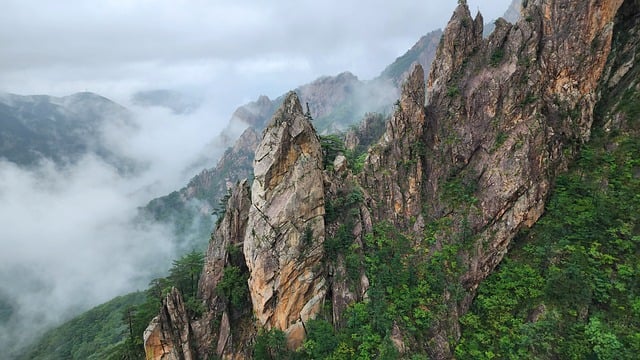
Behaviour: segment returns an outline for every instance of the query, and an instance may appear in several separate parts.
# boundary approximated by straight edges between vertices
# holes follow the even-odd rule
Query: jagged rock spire
[[[244,245],[244,255],[250,272],[249,287],[255,316],[260,327],[283,329],[287,334],[289,346],[293,348],[301,345],[304,335],[303,323],[314,316],[319,310],[326,291],[324,278],[317,269],[322,258],[324,237],[324,195],[322,169],[323,160],[320,142],[295,93],[291,91],[264,131],[262,142],[257,148],[254,165],[255,177],[252,188],[252,206],[250,210]]]

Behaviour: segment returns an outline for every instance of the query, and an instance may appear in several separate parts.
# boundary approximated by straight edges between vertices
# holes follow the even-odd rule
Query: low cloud
[[[128,180],[120,176],[114,168],[94,156],[87,156],[71,168],[59,169],[47,161],[36,169],[26,170],[6,162],[0,162],[0,212],[3,234],[0,240],[0,293],[8,294],[15,311],[7,327],[0,327],[0,341],[29,341],[45,328],[89,307],[105,301],[117,295],[144,288],[151,278],[167,268],[174,253],[171,229],[158,224],[135,223],[136,208],[142,199]],[[17,344],[0,343],[0,347],[7,349]]]
[[[43,331],[82,311],[122,294],[137,290],[145,290],[150,279],[164,274],[178,254],[190,245],[182,243],[179,249],[172,228],[166,225],[139,220],[138,209],[152,199],[180,188],[195,174],[185,170],[200,155],[203,148],[220,130],[210,105],[205,103],[195,111],[186,115],[178,115],[165,108],[155,107],[148,108],[130,107],[133,117],[125,127],[121,121],[106,121],[103,131],[104,143],[117,154],[143,166],[134,172],[123,172],[97,155],[89,153],[73,164],[62,167],[46,160],[29,169],[0,159],[0,250],[0,313],[8,306],[12,309],[11,317],[0,325],[0,349],[16,349],[33,340]]]

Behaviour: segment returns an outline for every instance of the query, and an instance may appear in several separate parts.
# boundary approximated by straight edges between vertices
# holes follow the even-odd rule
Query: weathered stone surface
[[[313,317],[319,310],[326,291],[324,278],[318,269],[323,254],[324,228],[324,197],[322,169],[322,153],[319,140],[310,122],[306,117],[295,93],[289,93],[282,106],[276,113],[264,132],[262,141],[256,151],[254,170],[255,177],[251,191],[252,201],[244,243],[244,254],[250,274],[249,285],[254,314],[260,325],[268,329],[275,328],[286,331],[290,347],[300,346],[304,333],[301,323]]]
[[[224,214],[212,236],[205,258],[205,262],[199,284],[199,297],[203,299],[206,311],[200,320],[192,321],[194,337],[198,346],[197,350],[200,358],[208,358],[214,355],[225,359],[234,358],[244,352],[246,339],[232,339],[229,316],[239,317],[243,314],[233,314],[226,301],[217,292],[217,287],[224,274],[226,266],[235,266],[242,270],[246,270],[242,250],[249,209],[251,205],[249,184],[247,180],[243,180],[233,187],[225,208]],[[216,318],[221,321],[219,327],[212,327],[211,324],[217,324]],[[218,342],[215,348],[209,345]],[[213,349],[217,350],[215,354],[211,353]]]
[[[468,6],[460,4],[456,9],[444,32],[434,60],[431,65],[428,86],[429,90],[428,95],[432,92],[437,91],[441,91],[453,74],[482,43],[483,21],[482,17],[479,13],[475,20],[471,17]]]
[[[251,204],[251,196],[248,181],[244,179],[233,189],[225,207],[224,216],[217,227],[212,237],[205,257],[205,261],[203,271],[199,281],[199,295],[205,302],[209,308],[215,308],[218,296],[216,292],[216,288],[223,275],[224,268],[229,262],[229,250],[231,246],[241,250],[243,244],[245,231],[247,224],[248,215]]]
[[[173,353],[173,345],[169,339],[165,339],[163,336],[161,327],[159,323],[159,316],[155,316],[152,320],[144,332],[143,337],[145,351],[147,360],[157,359],[162,360],[176,359]]]
[[[248,182],[244,180],[232,188],[231,194],[227,202],[224,215],[213,234],[206,254],[204,267],[199,283],[199,297],[204,301],[205,311],[201,318],[196,320],[188,318],[181,296],[175,289],[167,296],[160,316],[153,321],[145,333],[145,350],[148,359],[186,359],[190,357],[202,359],[218,357],[227,359],[244,358],[248,341],[255,334],[246,334],[247,338],[241,338],[234,342],[229,319],[230,311],[225,300],[218,295],[216,288],[224,273],[225,267],[231,265],[244,268],[244,259],[242,255],[242,246],[251,201]],[[231,256],[230,251],[234,247],[240,256]],[[218,323],[216,319],[221,319],[218,326],[212,326]],[[217,347],[211,347],[214,342]]]
[[[424,173],[423,160],[424,153],[423,130],[425,126],[426,115],[424,106],[425,102],[424,74],[421,65],[416,65],[411,75],[403,86],[402,95],[396,106],[396,111],[386,126],[386,130],[380,142],[371,149],[365,162],[365,169],[361,177],[362,182],[375,198],[376,202],[372,207],[376,218],[389,220],[406,228],[412,217],[420,216],[421,210],[421,190]]]
[[[221,356],[224,354],[229,352],[229,349],[232,343],[231,326],[229,320],[228,312],[224,312],[222,317],[217,345],[216,348],[216,355]]]
[[[424,167],[427,171],[423,190],[427,216],[431,218],[450,217],[459,232],[468,227],[472,235],[472,250],[461,255],[467,268],[460,280],[469,293],[461,302],[449,304],[448,319],[439,322],[433,335],[436,340],[430,349],[432,357],[448,359],[451,355],[447,339],[458,337],[459,331],[457,317],[467,311],[477,286],[495,267],[503,257],[511,240],[521,227],[532,225],[542,214],[546,197],[554,175],[565,166],[576,144],[589,138],[597,85],[610,49],[613,18],[622,1],[539,0],[530,2],[516,25],[498,21],[494,32],[483,42],[478,31],[478,18],[473,20],[465,6],[458,7],[445,32],[442,48],[433,64],[428,84],[429,103],[425,134],[426,155]],[[446,198],[445,193],[451,190],[453,181],[460,181],[471,193],[471,203],[461,204]],[[444,244],[453,239],[442,238]]]
[[[623,93],[634,89],[640,92],[640,51],[640,16],[640,3],[632,1],[625,1],[616,16],[616,21],[614,32],[613,48],[603,75],[598,95],[601,119],[596,119],[606,132],[623,132],[637,135],[640,131],[628,114],[619,110],[623,107],[620,99],[624,98]],[[640,174],[640,169],[635,173],[636,179]],[[609,144],[610,149],[618,144]]]
[[[192,338],[191,329],[188,317],[181,294],[176,288],[172,288],[164,301],[159,317],[154,319],[146,330],[144,336],[145,352],[147,360],[191,360],[196,358],[191,345]]]

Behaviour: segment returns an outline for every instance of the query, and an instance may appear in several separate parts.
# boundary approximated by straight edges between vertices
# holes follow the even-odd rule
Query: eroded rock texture
[[[429,100],[427,126],[425,130],[427,149],[425,168],[427,172],[423,190],[428,217],[450,217],[459,232],[469,231],[470,236],[463,240],[468,248],[462,255],[466,269],[460,280],[468,293],[462,300],[450,305],[449,319],[442,322],[434,332],[437,344],[429,350],[435,358],[445,358],[451,356],[447,338],[457,338],[459,333],[457,316],[467,311],[477,286],[500,262],[511,240],[522,226],[531,226],[542,214],[550,185],[556,173],[566,165],[577,144],[588,139],[596,100],[596,89],[610,50],[614,15],[623,1],[594,1],[546,0],[530,2],[516,25],[498,21],[494,32],[485,42],[481,41],[480,21],[472,19],[465,6],[459,6],[445,32],[444,42],[432,67],[428,87]],[[452,239],[442,238],[443,244]]]
[[[225,215],[212,240],[199,290],[209,311],[189,327],[181,326],[181,316],[159,318],[160,338],[147,343],[180,347],[183,355],[195,350],[205,359],[206,347],[215,348],[215,355],[227,358],[250,358],[250,344],[259,328],[285,330],[290,348],[297,348],[305,338],[303,323],[317,314],[329,290],[335,326],[343,325],[343,312],[351,302],[367,299],[368,279],[364,271],[347,276],[343,253],[323,263],[325,239],[343,232],[354,252],[363,251],[363,238],[377,222],[387,221],[412,238],[414,246],[424,254],[424,261],[447,246],[455,245],[455,264],[454,278],[446,279],[462,290],[453,295],[447,286],[433,315],[433,325],[426,339],[408,339],[398,323],[388,330],[397,349],[403,353],[426,352],[434,359],[452,358],[452,345],[459,337],[459,317],[468,310],[478,285],[499,264],[514,236],[523,227],[533,225],[542,214],[548,192],[557,173],[565,168],[580,143],[589,139],[599,84],[611,49],[614,20],[623,0],[534,0],[524,3],[520,19],[515,25],[499,19],[492,34],[483,40],[483,17],[472,18],[466,4],[459,5],[446,29],[425,86],[423,69],[416,65],[404,85],[402,95],[380,141],[369,149],[362,174],[353,175],[344,156],[335,157],[333,170],[324,172],[321,144],[295,93],[289,93],[265,130],[255,155],[253,184],[243,183],[234,190]],[[228,265],[246,267],[253,317],[233,312],[215,289]],[[349,196],[356,199],[341,213],[325,213],[325,207]],[[606,74],[609,82],[630,81],[623,65]],[[434,232],[429,243],[423,240],[433,223],[447,223],[447,231]],[[233,260],[228,250],[242,246],[242,256]],[[189,336],[195,340],[197,351],[184,342]],[[358,146],[359,140],[351,137],[348,142],[350,149]],[[176,325],[179,330],[166,332],[164,323]]]
[[[170,292],[164,300],[160,315],[154,319],[144,333],[144,343],[146,358],[150,360],[190,360],[195,359],[194,352],[192,348],[192,336],[191,327],[181,294],[176,288],[172,288]]]
[[[417,64],[403,86],[401,98],[396,104],[396,110],[386,127],[386,131],[379,143],[370,150],[365,165],[362,181],[375,197],[375,202],[371,206],[377,218],[389,220],[404,228],[408,226],[410,219],[420,215],[422,206],[421,191],[424,173],[423,158],[425,147],[423,140],[423,131],[426,119],[425,108],[425,89],[423,68]]]
[[[250,274],[249,285],[254,314],[260,325],[268,329],[275,328],[286,331],[290,347],[299,347],[304,337],[303,322],[312,317],[318,312],[325,294],[325,280],[319,268],[323,253],[324,229],[324,196],[322,170],[323,159],[319,140],[309,120],[305,115],[295,93],[290,93],[265,130],[261,144],[257,147],[254,165],[255,177],[252,188],[252,205],[250,209],[244,244],[244,254]]]

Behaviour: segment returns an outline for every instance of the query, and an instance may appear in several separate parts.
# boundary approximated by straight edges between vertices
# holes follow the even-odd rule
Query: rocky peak
[[[452,311],[435,332],[436,345],[430,350],[435,358],[448,358],[451,354],[445,339],[457,336],[459,325],[453,319],[467,310],[477,286],[495,267],[504,255],[510,242],[521,227],[531,225],[542,215],[545,200],[555,174],[566,165],[576,144],[589,138],[597,85],[610,50],[613,18],[622,1],[543,0],[529,3],[517,24],[512,25],[504,21],[496,22],[496,29],[486,41],[480,41],[474,31],[463,26],[471,20],[467,11],[459,7],[445,32],[443,49],[434,62],[429,80],[429,99],[426,137],[426,178],[423,183],[427,216],[431,218],[448,217],[455,231],[470,231],[471,237],[467,240],[444,235],[440,240],[443,244],[466,241],[472,250],[459,254],[468,268],[460,278],[468,292],[462,301],[450,306]]]
[[[289,345],[293,348],[301,345],[304,335],[304,322],[313,317],[319,310],[326,291],[324,276],[317,270],[323,255],[324,229],[324,195],[322,169],[323,160],[320,142],[310,121],[305,115],[296,94],[291,92],[286,97],[281,107],[276,113],[263,133],[263,139],[257,149],[254,164],[254,180],[251,192],[252,205],[250,209],[244,243],[244,254],[250,274],[249,285],[254,314],[260,326],[267,329],[276,328],[286,332]]]
[[[421,201],[420,197],[423,174],[422,150],[423,146],[422,137],[426,119],[425,105],[425,92],[424,73],[421,65],[416,65],[404,85],[401,96],[396,105],[396,110],[387,125],[386,130],[380,143],[371,149],[366,160],[362,179],[367,188],[375,194],[379,202],[373,209],[380,219],[393,219],[396,223],[406,225],[411,218],[419,215],[421,208]]]
[[[444,32],[434,60],[431,66],[428,86],[431,90],[442,86],[440,79],[443,77],[448,79],[454,71],[459,68],[468,57],[471,54],[481,45],[483,37],[483,20],[482,16],[479,12],[474,21],[467,6],[464,2],[456,8]]]

